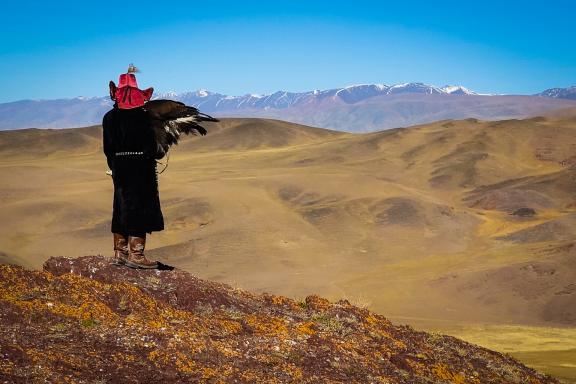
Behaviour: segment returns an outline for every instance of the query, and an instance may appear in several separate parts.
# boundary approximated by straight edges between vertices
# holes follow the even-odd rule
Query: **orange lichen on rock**
[[[330,306],[330,302],[327,300],[318,296],[314,295],[311,295],[306,297],[305,301],[307,308],[314,310],[320,310],[320,311],[328,309]]]
[[[462,373],[457,373],[452,371],[444,364],[436,364],[432,370],[437,377],[450,383],[457,384],[479,384],[478,379],[472,378],[467,380]]]
[[[305,322],[297,325],[297,330],[301,333],[308,335],[311,335],[316,333],[317,332],[313,329],[311,328],[315,325],[314,324],[313,322]]]
[[[281,318],[273,316],[262,314],[251,314],[244,317],[245,322],[254,332],[259,333],[264,335],[279,336],[283,336],[287,335],[288,331],[287,325],[285,320]]]
[[[433,383],[476,384],[482,383],[531,384],[558,383],[553,379],[526,367],[509,357],[447,336],[418,332],[406,326],[395,326],[382,316],[352,305],[343,299],[335,304],[317,296],[308,296],[304,303],[271,294],[256,295],[221,284],[201,280],[183,271],[144,271],[109,265],[103,256],[89,256],[77,259],[53,258],[45,262],[44,271],[34,272],[16,266],[0,265],[0,382],[47,382],[70,383],[93,382],[155,382],[170,383],[193,382],[229,383],[385,383],[416,384]]]

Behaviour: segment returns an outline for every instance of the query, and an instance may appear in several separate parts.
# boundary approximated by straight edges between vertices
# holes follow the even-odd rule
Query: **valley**
[[[520,120],[484,121],[473,119],[439,121],[431,124],[360,134],[328,130],[268,119],[230,118],[216,124],[207,124],[207,137],[187,137],[171,151],[168,169],[159,176],[160,197],[166,225],[166,230],[149,235],[147,254],[205,279],[224,282],[238,288],[302,298],[313,293],[335,300],[344,299],[420,329],[437,330],[511,354],[540,369],[573,380],[576,376],[573,339],[576,316],[575,178],[576,116],[569,109],[561,114]],[[0,225],[0,261],[38,269],[49,256],[111,255],[112,237],[110,231],[112,184],[101,147],[101,126],[72,129],[29,129],[0,132],[0,204],[3,219]]]

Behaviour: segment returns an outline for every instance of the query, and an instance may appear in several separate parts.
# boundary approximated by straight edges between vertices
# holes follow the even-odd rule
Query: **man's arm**
[[[112,133],[111,135],[112,125],[111,118],[113,111],[109,111],[109,112],[105,114],[102,124],[103,130],[103,151],[106,157],[108,166],[110,170],[114,171],[114,164],[115,150],[114,143],[112,139]]]

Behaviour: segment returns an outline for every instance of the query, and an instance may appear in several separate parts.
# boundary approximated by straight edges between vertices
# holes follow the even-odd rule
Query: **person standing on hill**
[[[144,254],[147,233],[164,230],[164,220],[160,205],[156,164],[158,156],[155,133],[143,107],[145,102],[151,99],[153,88],[139,90],[135,75],[137,70],[131,63],[126,74],[120,74],[118,88],[110,81],[110,96],[115,103],[113,109],[106,113],[103,119],[103,148],[112,176],[114,186],[113,209],[111,230],[113,234],[114,248],[113,264],[142,269],[157,269],[161,263],[149,260]]]

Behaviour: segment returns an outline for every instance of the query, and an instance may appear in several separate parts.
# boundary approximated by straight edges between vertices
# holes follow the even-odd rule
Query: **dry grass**
[[[576,208],[570,174],[562,165],[576,147],[576,126],[573,120],[545,119],[496,122],[461,121],[436,123],[418,127],[357,135],[320,130],[276,121],[231,119],[208,127],[208,136],[187,138],[171,153],[169,170],[160,176],[160,196],[167,229],[148,237],[149,254],[204,278],[220,281],[257,292],[267,291],[298,298],[314,293],[336,300],[347,297],[351,302],[388,315],[476,322],[542,324],[544,307],[575,278],[570,269],[561,267],[570,255],[576,226],[570,218]],[[112,200],[112,185],[100,146],[101,127],[61,131],[25,130],[0,134],[0,207],[4,221],[0,222],[0,253],[1,260],[39,269],[46,257],[111,253],[110,219]],[[473,207],[466,198],[473,189],[488,185],[501,194],[491,203],[503,205],[518,201],[511,189],[536,191],[545,209],[538,208],[536,218],[520,220],[499,209]],[[534,242],[511,242],[497,238],[559,219],[563,238]],[[506,188],[496,184],[519,179]],[[535,273],[555,268],[553,275]],[[477,198],[493,199],[481,192]],[[552,322],[561,319],[552,312]]]
[[[457,326],[435,327],[435,329],[484,347],[506,353],[517,358],[527,365],[538,370],[555,376],[562,379],[567,383],[576,383],[576,328],[537,327],[510,325],[465,325]]]

